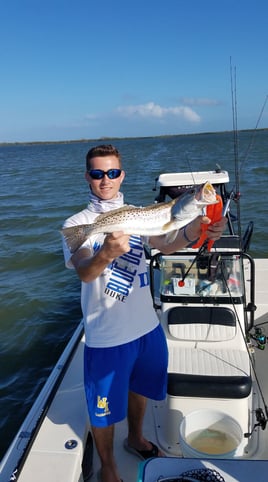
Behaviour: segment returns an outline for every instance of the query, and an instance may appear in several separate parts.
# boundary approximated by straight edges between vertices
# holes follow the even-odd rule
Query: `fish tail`
[[[83,229],[82,229],[78,226],[74,226],[70,227],[64,228],[61,231],[62,235],[63,235],[67,245],[70,250],[72,254],[76,251],[77,251],[87,238]]]

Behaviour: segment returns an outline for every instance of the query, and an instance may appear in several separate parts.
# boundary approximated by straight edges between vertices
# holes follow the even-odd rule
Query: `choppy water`
[[[80,319],[80,285],[74,273],[64,268],[59,230],[64,219],[84,207],[87,203],[88,187],[84,179],[85,153],[95,142],[66,144],[12,145],[0,146],[1,255],[0,276],[1,295],[0,316],[0,459],[6,450]],[[113,141],[122,153],[124,165],[127,174],[123,187],[126,202],[143,205],[153,202],[155,195],[153,190],[155,178],[162,172],[213,170],[217,163],[231,175],[230,190],[235,182],[233,133],[221,133],[171,137],[122,140]],[[268,130],[256,131],[254,142],[241,170],[241,214],[243,228],[249,220],[254,220],[255,226],[250,252],[257,257],[268,257],[268,198],[267,191],[268,169]],[[239,136],[239,153],[242,161],[252,140],[252,132],[241,132]]]

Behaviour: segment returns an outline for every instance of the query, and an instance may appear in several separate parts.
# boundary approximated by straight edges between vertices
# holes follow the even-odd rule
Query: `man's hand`
[[[106,236],[103,244],[100,250],[98,250],[92,257],[90,250],[87,248],[81,248],[74,253],[71,259],[81,281],[90,282],[96,279],[114,259],[130,250],[129,243],[129,235],[126,235],[122,232],[114,232]]]
[[[220,221],[215,222],[214,224],[210,224],[212,220],[206,216],[199,216],[187,226],[187,234],[190,239],[195,239],[199,238],[202,234],[203,230],[202,229],[202,225],[207,225],[206,234],[208,239],[214,241],[219,240],[225,228],[227,221],[226,217],[222,217]]]
[[[129,251],[130,250],[129,243],[129,238],[130,236],[125,234],[121,231],[119,232],[114,232],[107,235],[105,239],[103,244],[102,249],[107,255],[112,260],[116,258]]]
[[[219,240],[222,235],[224,230],[227,223],[227,219],[226,217],[222,217],[220,221],[215,222],[214,224],[210,224],[207,229],[207,235],[208,239],[210,239],[214,241]]]

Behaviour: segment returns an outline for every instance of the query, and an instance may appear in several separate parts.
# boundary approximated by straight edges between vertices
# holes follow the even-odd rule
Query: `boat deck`
[[[36,480],[40,482],[83,482],[81,471],[81,464],[83,449],[90,428],[86,408],[83,385],[83,350],[84,342],[82,338],[54,399],[47,412],[42,425],[42,429],[36,436],[25,464],[18,478],[19,482],[32,482]],[[268,447],[268,428],[264,430],[259,429],[259,444],[253,458],[257,461],[239,460],[203,461],[199,459],[191,459],[174,457],[173,448],[162,443],[162,432],[165,428],[161,413],[164,409],[164,401],[160,404],[149,400],[144,423],[144,435],[150,440],[158,444],[166,454],[166,458],[143,463],[136,457],[125,450],[123,446],[124,440],[127,435],[127,422],[123,421],[116,426],[115,443],[114,449],[121,477],[126,482],[156,482],[160,474],[164,476],[177,475],[190,467],[211,466],[220,468],[225,473],[225,482],[236,482],[254,480],[252,473],[259,482],[267,481]],[[264,332],[268,332],[265,323],[268,323],[268,298],[267,294],[268,264],[268,259],[256,259],[256,302],[255,325],[261,325]],[[262,389],[264,400],[268,400],[267,368],[268,364],[268,348],[261,350],[256,348],[254,357],[256,361],[256,370],[259,382]],[[100,464],[94,448],[93,462],[94,474],[87,481],[97,482]],[[26,426],[15,443],[18,451],[21,442],[27,434]],[[4,468],[7,472],[12,466],[12,458],[9,465]],[[9,480],[0,472],[3,482]],[[263,460],[262,465],[258,464],[257,459]],[[229,468],[235,464],[235,470]],[[179,440],[179,427],[175,428],[178,432]]]

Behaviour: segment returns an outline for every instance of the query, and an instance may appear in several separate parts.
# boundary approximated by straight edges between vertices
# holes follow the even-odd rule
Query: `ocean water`
[[[80,303],[80,284],[73,271],[65,269],[64,265],[59,231],[64,219],[86,206],[88,197],[88,187],[84,177],[86,152],[97,142],[78,142],[72,143],[0,145],[1,211],[0,249],[1,253],[0,278],[1,292],[0,323],[0,459],[5,452],[81,318]],[[145,205],[153,202],[156,194],[153,190],[157,176],[163,172],[214,170],[217,164],[230,173],[230,191],[235,184],[235,169],[233,133],[220,133],[152,138],[122,139],[112,141],[121,152],[126,176],[123,187],[126,202],[138,205]],[[250,248],[251,254],[256,257],[268,257],[268,197],[267,192],[268,170],[268,130],[239,132],[239,170],[241,199],[240,205],[242,233],[250,219],[254,221],[254,231]]]

